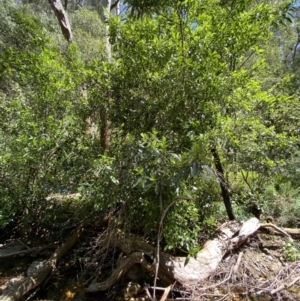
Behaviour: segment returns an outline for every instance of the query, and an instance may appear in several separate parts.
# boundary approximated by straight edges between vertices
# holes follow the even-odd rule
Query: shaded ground
[[[175,283],[168,295],[169,300],[258,300],[262,301],[277,300],[300,300],[300,262],[286,262],[288,238],[276,235],[257,233],[250,238],[245,244],[225,257],[212,276],[191,288],[184,288]],[[28,295],[24,300],[42,300],[64,301],[68,300],[81,301],[108,300],[150,300],[145,291],[144,287],[151,293],[153,282],[153,275],[143,273],[143,279],[137,279],[138,283],[124,277],[123,281],[114,286],[109,290],[102,293],[92,294],[85,293],[85,289],[95,276],[103,280],[110,272],[113,265],[120,253],[116,250],[107,255],[107,261],[102,263],[103,275],[93,275],[92,270],[86,268],[86,263],[89,259],[90,250],[95,247],[88,230],[85,235],[75,247],[67,253],[50,278],[43,284]],[[21,278],[26,276],[28,269],[33,261],[45,260],[54,249],[49,248],[38,254],[31,253],[24,255],[1,259],[1,255],[22,251],[29,247],[21,240],[8,240],[0,242],[0,296],[2,291]],[[156,297],[160,300],[164,291],[159,289]],[[157,286],[166,287],[163,282],[159,282]],[[30,245],[38,245],[37,240]]]

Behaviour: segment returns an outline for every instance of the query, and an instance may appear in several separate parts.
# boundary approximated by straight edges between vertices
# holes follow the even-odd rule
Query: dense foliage
[[[0,129],[0,226],[25,225],[37,226],[69,225],[94,213],[102,217],[112,210],[118,213],[119,224],[125,231],[132,232],[154,239],[163,222],[162,242],[167,249],[179,249],[193,253],[197,249],[199,233],[207,233],[228,216],[242,218],[263,208],[265,215],[272,215],[280,224],[299,225],[300,185],[297,175],[299,167],[299,127],[300,123],[298,53],[298,8],[287,1],[278,1],[276,5],[267,1],[186,0],[182,1],[126,1],[127,13],[109,17],[108,26],[99,20],[99,8],[93,5],[83,7],[71,1],[68,10],[75,41],[67,46],[50,10],[29,1],[16,4],[4,1],[0,3],[0,112],[2,121]],[[70,201],[67,196],[74,193],[81,194]],[[106,47],[108,34],[112,52]],[[103,147],[104,139],[110,140],[109,146]],[[67,198],[54,198],[58,194]]]

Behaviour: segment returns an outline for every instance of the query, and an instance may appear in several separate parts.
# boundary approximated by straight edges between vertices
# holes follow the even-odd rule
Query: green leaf
[[[202,165],[202,167],[209,175],[214,177],[215,175],[212,169],[210,168],[206,165]]]
[[[195,161],[194,161],[191,166],[191,176],[194,177],[196,176],[199,171],[199,166],[197,162]]]
[[[142,178],[140,178],[134,183],[133,188],[134,188],[141,184],[141,182],[142,184],[144,179]]]
[[[189,263],[191,256],[192,255],[188,254],[185,260],[184,265],[185,266]]]

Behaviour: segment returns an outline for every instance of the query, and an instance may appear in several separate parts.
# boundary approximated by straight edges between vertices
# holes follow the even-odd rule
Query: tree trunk
[[[214,146],[211,150],[212,156],[213,154],[216,169],[218,173],[219,181],[220,179],[220,184],[223,200],[227,213],[229,220],[235,220],[235,215],[234,215],[231,203],[229,190],[228,189],[228,184],[225,178],[223,168],[217,151],[215,147]]]
[[[66,13],[60,0],[48,0],[49,3],[57,18],[62,31],[63,35],[68,42],[72,42],[72,34],[70,24]]]
[[[108,102],[103,105],[103,106],[100,111],[101,128],[100,129],[100,144],[101,148],[104,153],[109,151],[110,146],[111,124],[108,114],[109,107]],[[100,0],[100,17],[103,23],[107,23],[109,19],[111,11],[112,1],[110,0]],[[107,60],[110,64],[111,62],[111,46],[109,38],[109,25],[106,25],[106,41],[105,41]]]
[[[110,147],[110,137],[111,131],[110,126],[110,122],[107,115],[107,109],[106,105],[101,109],[100,114],[101,123],[100,134],[100,145],[103,153],[108,152]]]

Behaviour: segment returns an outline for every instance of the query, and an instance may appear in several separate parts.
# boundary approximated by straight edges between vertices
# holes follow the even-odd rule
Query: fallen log
[[[29,276],[15,283],[15,284],[3,291],[2,295],[0,295],[0,301],[17,301],[25,295],[30,291],[42,283],[50,276],[52,272],[55,268],[57,263],[75,244],[83,231],[83,224],[80,224],[74,231],[68,239],[59,247],[56,250],[48,260],[43,264],[33,273]]]
[[[29,248],[29,249],[12,252],[8,252],[11,250],[0,250],[0,260],[3,259],[11,257],[28,255],[29,254],[34,254],[34,256],[35,256],[43,251],[47,249],[53,249],[58,246],[57,245],[58,244],[54,243],[44,246]]]
[[[175,281],[187,287],[194,285],[210,276],[216,269],[224,256],[229,252],[243,244],[249,237],[259,229],[260,225],[258,219],[253,218],[241,224],[235,221],[228,222],[222,225],[217,231],[217,237],[205,243],[202,249],[197,254],[195,258],[191,258],[187,264],[185,257],[177,257],[171,256],[163,252],[159,253],[160,259],[159,264],[158,277],[167,283],[171,284]],[[119,232],[113,232],[110,240],[126,254],[130,257],[129,253],[140,252],[140,264],[144,266],[148,271],[155,272],[155,260],[151,265],[141,254],[146,254],[151,255],[156,254],[156,248],[143,241],[139,238],[133,235],[127,238]],[[113,285],[120,279],[114,275],[125,274],[136,261],[133,259],[126,261],[126,265],[121,264],[115,269],[110,277],[104,282],[91,284],[86,290],[86,292],[95,292],[107,289],[108,284]]]

